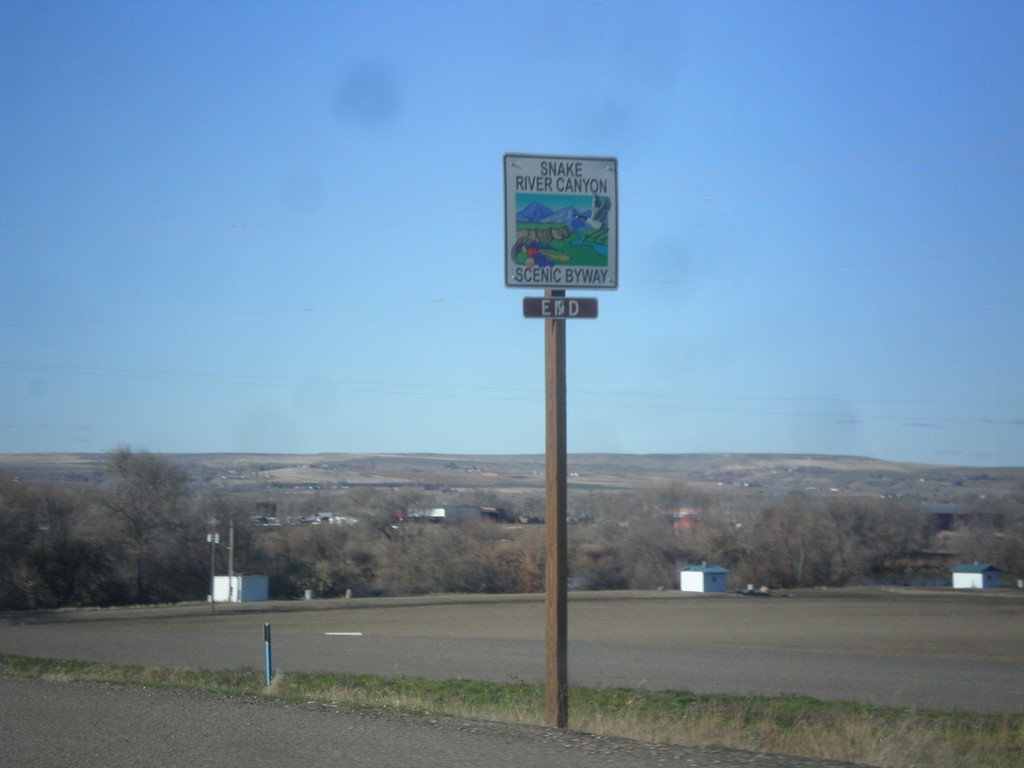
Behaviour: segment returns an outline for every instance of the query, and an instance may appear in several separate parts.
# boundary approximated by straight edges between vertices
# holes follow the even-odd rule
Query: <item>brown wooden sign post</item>
[[[546,636],[545,642],[546,724],[564,729],[568,724],[567,619],[567,453],[565,320],[549,319],[544,322],[545,344],[546,412],[546,566],[545,586]],[[545,295],[550,298],[564,296],[564,291],[548,290]]]
[[[545,288],[544,298],[524,298],[524,317],[544,318],[546,398],[546,499],[545,644],[546,722],[550,727],[568,727],[567,618],[568,561],[567,552],[567,452],[565,320],[576,318],[597,318],[598,310],[596,298],[565,298],[565,289],[618,289],[617,159],[613,158],[508,154],[504,155],[505,231],[504,266],[506,288]]]

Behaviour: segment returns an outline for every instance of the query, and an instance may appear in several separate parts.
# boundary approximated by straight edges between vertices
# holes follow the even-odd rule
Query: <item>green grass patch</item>
[[[653,743],[725,747],[838,760],[890,768],[1020,768],[1024,763],[1024,715],[992,715],[877,707],[851,702],[826,702],[802,696],[760,697],[573,687],[569,695],[569,725],[574,730],[625,737]],[[0,676],[23,678],[190,690],[419,715],[443,716],[542,725],[544,721],[544,686],[519,682],[499,684],[468,680],[432,680],[361,675],[296,673],[278,674],[267,688],[263,674],[252,669],[209,671],[134,667],[0,655]]]

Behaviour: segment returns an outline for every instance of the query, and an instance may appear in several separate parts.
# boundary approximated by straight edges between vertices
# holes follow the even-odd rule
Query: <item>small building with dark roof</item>
[[[690,565],[679,571],[680,583],[680,590],[688,592],[726,592],[726,576],[729,571],[723,567],[705,562],[699,565]]]
[[[981,589],[999,587],[998,569],[991,565],[977,562],[957,565],[951,569],[952,575],[952,587],[960,589]]]

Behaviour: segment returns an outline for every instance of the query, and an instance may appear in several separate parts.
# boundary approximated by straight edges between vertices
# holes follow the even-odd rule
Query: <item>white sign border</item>
[[[581,290],[618,290],[618,160],[614,157],[551,155],[541,154],[504,153],[503,158],[504,205],[504,219],[505,223],[503,257],[505,284],[506,288]],[[611,280],[600,283],[590,282],[571,283],[560,280],[515,281],[511,252],[516,242],[516,215],[514,182],[510,182],[510,168],[516,167],[516,161],[538,164],[547,161],[605,165],[604,174],[599,177],[607,179],[612,206],[609,213],[608,228],[609,251],[607,268],[611,273]],[[561,270],[556,270],[549,274],[563,274]]]

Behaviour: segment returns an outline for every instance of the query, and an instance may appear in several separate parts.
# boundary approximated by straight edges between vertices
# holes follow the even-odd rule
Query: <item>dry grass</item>
[[[573,730],[624,737],[650,743],[726,747],[752,751],[840,760],[886,768],[1021,768],[1024,764],[1024,715],[985,715],[875,707],[849,702],[824,702],[806,697],[755,697],[576,688],[570,690],[570,725]],[[51,680],[206,690],[225,694],[252,695],[362,709],[540,725],[544,723],[544,686],[521,683],[495,684],[463,680],[436,681],[352,675],[276,673],[268,688],[262,675],[247,669],[215,672],[128,667],[0,656],[0,675]]]
[[[728,747],[753,751],[841,760],[889,768],[1020,768],[1024,763],[1024,716],[980,715],[872,707],[849,702],[831,703],[804,697],[693,696],[687,694],[575,688],[570,693],[570,725],[574,730],[664,744]],[[544,725],[543,686],[520,684],[493,684],[470,681],[435,681],[343,676],[325,686],[318,685],[326,676],[300,675],[291,678],[288,691],[306,700],[337,705],[537,725]]]
[[[583,713],[573,718],[573,727],[590,732],[624,736],[649,742],[691,745],[719,745],[759,752],[817,757],[892,768],[1020,768],[1024,763],[1024,717],[1007,715],[973,715],[872,707],[850,703],[827,703],[801,697],[702,697],[678,709],[656,700],[632,714],[625,712],[646,694],[637,694],[629,705],[618,710]]]

